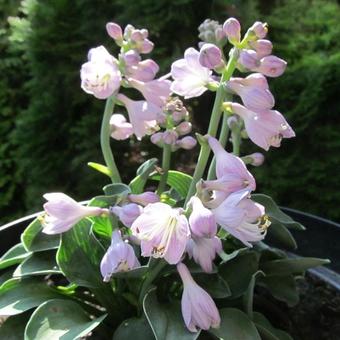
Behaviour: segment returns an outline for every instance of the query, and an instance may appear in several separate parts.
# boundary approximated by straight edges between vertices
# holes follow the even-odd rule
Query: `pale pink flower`
[[[244,78],[236,77],[230,78],[235,82],[237,82],[244,86],[248,86],[255,87],[262,89],[269,89],[268,81],[264,75],[260,73],[253,73]]]
[[[182,209],[178,209],[172,208],[168,205],[163,203],[154,203],[146,206],[143,212],[134,222],[131,227],[132,233],[141,240],[141,246],[142,256],[159,258],[163,258],[170,264],[175,264],[179,262],[185,250],[187,241],[190,236],[190,232],[188,222],[184,214]]]
[[[268,77],[277,77],[281,76],[284,72],[286,68],[287,64],[287,62],[282,59],[281,59],[276,56],[271,55],[263,57],[260,61],[260,66],[254,70],[261,73]]]
[[[247,69],[254,71],[255,71],[256,68],[260,66],[260,61],[256,52],[257,51],[246,49],[242,49],[240,52],[239,58],[238,61],[241,65]]]
[[[269,89],[265,89],[254,86],[249,86],[241,84],[240,82],[231,78],[232,79],[226,83],[227,87],[241,97],[242,100],[245,106],[256,110],[260,109],[271,109],[275,104],[275,100],[272,94]]]
[[[126,242],[123,241],[119,230],[115,230],[112,234],[111,244],[101,261],[100,268],[101,273],[103,277],[103,282],[108,282],[110,279],[113,273],[121,272],[125,272],[141,266],[135,254],[132,246]]]
[[[182,138],[178,140],[177,139],[176,145],[177,147],[182,148],[186,150],[189,150],[195,147],[197,143],[196,139],[190,136],[187,136]]]
[[[136,64],[131,66],[126,69],[126,74],[128,78],[132,78],[139,81],[144,82],[149,82],[154,79],[156,75],[159,70],[159,67],[157,63],[151,59],[147,59],[142,61],[141,61]]]
[[[215,80],[212,77],[212,71],[207,68],[203,66],[199,63],[199,52],[193,48],[188,48],[184,54],[184,59],[181,59],[174,62],[171,67],[171,75],[174,80],[171,86],[171,90],[175,93],[184,97],[187,98],[197,97],[204,93],[207,89],[207,84]]]
[[[260,39],[258,40],[257,40],[249,42],[249,44],[256,52],[258,57],[260,58],[270,55],[272,52],[273,46],[271,42],[271,41],[264,39]]]
[[[121,75],[115,60],[103,46],[99,46],[99,47],[91,49],[88,54],[88,61],[82,65],[80,74],[81,78],[81,88],[87,93],[91,94],[100,99],[106,99],[119,89],[121,80]]]
[[[42,196],[48,201],[44,205],[44,209],[46,214],[43,219],[42,223],[43,227],[43,232],[47,234],[57,234],[65,232],[72,228],[76,224],[82,219],[86,217],[93,216],[97,216],[108,213],[108,210],[103,208],[95,207],[84,206],[82,205],[63,193],[49,193]]]
[[[111,212],[114,213],[125,226],[130,227],[137,218],[142,214],[143,210],[143,209],[140,205],[133,203],[128,203],[128,204],[121,206],[115,206],[111,208]]]
[[[269,150],[270,146],[279,147],[281,143],[282,138],[291,138],[296,135],[281,113],[275,110],[261,110],[255,111],[248,109],[237,103],[231,103],[231,107],[233,112],[241,117],[244,121],[246,130],[249,137],[255,144],[266,150]]]
[[[220,49],[220,48],[215,45],[210,43],[205,43],[201,48],[199,54],[199,63],[203,66],[209,69],[213,69],[219,66],[221,66],[222,62],[222,53]]]
[[[251,159],[251,160],[250,164],[254,166],[261,166],[264,162],[265,158],[263,154],[258,152],[257,152],[246,156],[244,156]]]
[[[251,242],[257,242],[265,238],[266,230],[270,223],[265,216],[265,211],[263,206],[252,201],[249,197],[249,190],[242,190],[228,196],[218,207],[212,210],[213,213],[218,224],[224,229],[247,246],[252,247]]]
[[[110,22],[106,24],[106,29],[109,36],[115,40],[119,41],[119,42],[123,40],[123,36],[122,29],[118,24],[111,22]]]
[[[239,43],[241,38],[241,26],[238,20],[234,18],[230,18],[226,20],[223,25],[223,30],[226,35],[227,35],[228,39],[232,44]]]
[[[217,231],[217,225],[213,213],[209,209],[205,208],[203,204],[199,198],[194,195],[190,200],[188,204],[192,211],[189,217],[189,223],[192,234],[198,237],[202,237],[211,238],[215,236]]]
[[[213,151],[216,158],[216,174],[217,180],[204,182],[204,187],[212,190],[216,190],[228,193],[227,194],[247,188],[252,191],[256,189],[256,183],[254,178],[247,168],[242,159],[224,150],[220,143],[213,137],[209,137],[208,142],[210,146]]]
[[[134,134],[136,135],[137,139],[141,139],[144,135],[151,134],[159,129],[156,121],[157,117],[162,111],[159,107],[153,104],[146,101],[135,101],[130,99],[123,94],[119,94],[116,98],[124,104],[128,112],[129,118],[132,125]]]
[[[171,93],[170,89],[171,81],[164,79],[160,79],[152,80],[147,82],[143,82],[135,79],[129,78],[128,80],[130,85],[132,86],[142,93],[147,102],[151,103],[160,107],[163,107]]]
[[[195,262],[199,264],[204,271],[208,273],[213,271],[213,262],[217,254],[222,251],[222,243],[220,238],[216,237],[210,238],[199,238],[193,237],[188,241],[186,250],[190,258],[193,258]]]
[[[191,132],[192,128],[192,124],[190,122],[184,121],[185,122],[181,122],[176,128],[176,132],[177,131],[179,135],[185,135]]]
[[[194,281],[188,269],[183,263],[178,263],[177,268],[178,272],[183,282],[183,291],[181,303],[182,315],[187,328],[192,332],[197,332],[198,329],[208,330],[210,327],[215,328],[219,327],[221,320],[218,310],[211,296]]]
[[[167,130],[163,132],[162,137],[163,142],[168,145],[174,145],[178,139],[178,133],[176,131],[172,130]]]
[[[127,122],[125,117],[123,115],[119,114],[113,114],[111,117],[110,121],[111,131],[111,137],[117,140],[124,140],[130,137],[133,133],[133,129],[132,124]]]
[[[159,196],[155,193],[150,191],[146,191],[146,192],[139,194],[129,194],[128,197],[131,202],[145,206],[151,203],[155,203],[160,201],[160,200]]]
[[[141,57],[139,53],[137,51],[133,50],[130,50],[126,52],[121,54],[120,53],[120,57],[123,61],[126,68],[131,67],[137,65],[141,61]]]
[[[268,32],[268,28],[266,23],[261,23],[263,22],[256,21],[248,30],[248,31],[252,31],[256,36],[257,38],[262,39],[266,36]]]

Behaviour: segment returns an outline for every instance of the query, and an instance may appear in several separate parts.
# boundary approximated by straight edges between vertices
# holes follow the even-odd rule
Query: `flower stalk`
[[[170,166],[171,154],[171,145],[169,144],[164,144],[163,148],[162,165],[162,173],[157,191],[158,196],[159,195],[165,190]]]
[[[121,178],[113,156],[112,151],[110,145],[110,119],[114,109],[114,97],[112,96],[107,98],[103,117],[101,126],[100,141],[102,153],[106,164],[110,172],[110,177],[113,183],[117,183],[121,182]]]

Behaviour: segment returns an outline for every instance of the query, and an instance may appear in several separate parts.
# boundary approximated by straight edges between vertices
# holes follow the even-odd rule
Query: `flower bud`
[[[221,46],[221,43],[224,39],[225,41],[225,34],[222,27],[220,26],[218,26],[215,30],[215,36],[216,42],[220,44]]]
[[[222,61],[222,55],[221,51],[217,46],[213,44],[208,43],[203,45],[200,51],[199,58],[199,63],[203,66],[212,69],[220,65]]]
[[[163,132],[157,132],[152,135],[150,139],[152,143],[158,146],[162,147],[164,145],[163,138]]]
[[[257,52],[258,58],[262,58],[262,57],[270,55],[272,52],[273,45],[272,45],[271,41],[263,39],[258,39],[260,40],[253,41],[248,44]]]
[[[145,206],[151,203],[155,203],[160,201],[160,200],[159,196],[156,193],[148,191],[141,194],[129,194],[129,196],[128,197],[131,202]]]
[[[237,116],[233,115],[234,116],[230,116],[227,120],[227,123],[229,127],[231,130],[237,127],[238,125],[238,120]]]
[[[198,237],[203,237],[210,238],[215,236],[217,231],[217,225],[213,213],[208,209],[204,207],[201,201],[198,197],[194,196],[190,199],[189,204],[192,208],[192,213],[190,214],[189,221],[190,228],[193,234]]]
[[[124,35],[123,35],[126,40],[130,39],[132,33],[135,29],[133,25],[129,24],[125,27],[124,31]]]
[[[181,139],[176,142],[176,146],[177,146],[186,150],[189,150],[195,147],[197,143],[196,139],[190,136],[187,136]]]
[[[144,40],[141,44],[138,50],[139,50],[140,53],[145,54],[149,53],[153,50],[154,46],[154,43],[147,39],[144,39]]]
[[[221,25],[216,21],[210,19],[206,19],[198,28],[199,32],[199,38],[204,42],[210,43],[217,44],[220,46],[224,44],[225,36]]]
[[[265,158],[263,154],[258,152],[251,154],[247,156],[245,156],[251,158],[251,160],[250,164],[254,166],[261,166],[264,162]]]
[[[241,51],[240,54],[238,61],[240,64],[246,68],[251,70],[257,68],[260,64],[256,51],[250,50],[245,49]]]
[[[123,40],[123,36],[122,29],[118,24],[111,22],[110,22],[106,24],[106,28],[108,35],[116,41],[120,42]]]
[[[170,145],[171,145],[175,144],[178,138],[178,133],[176,131],[172,130],[166,130],[163,134],[162,138],[164,143]]]
[[[231,78],[232,81],[237,82],[245,86],[251,86],[256,87],[262,89],[267,89],[269,88],[267,80],[265,76],[260,73],[253,73],[251,74],[245,78]]]
[[[138,52],[134,50],[130,50],[125,53],[121,55],[122,58],[125,64],[125,66],[129,67],[137,65],[141,60],[141,58]]]
[[[261,39],[265,38],[268,32],[268,27],[267,23],[264,23],[257,21],[249,28],[249,31],[253,31],[257,38]]]
[[[226,20],[223,25],[223,30],[226,35],[227,35],[228,39],[231,44],[236,44],[240,42],[241,36],[241,26],[238,20],[234,18],[230,18]]]
[[[261,59],[260,61],[260,65],[257,70],[266,76],[271,77],[277,77],[281,76],[284,72],[287,65],[286,61],[275,56],[271,55],[272,56],[267,56]]]
[[[181,121],[187,117],[188,117],[189,114],[186,108],[184,107],[179,111],[177,111],[177,110],[172,113],[172,118],[175,123],[177,123]]]
[[[115,214],[125,226],[130,227],[137,217],[143,212],[143,208],[141,206],[134,203],[130,203],[121,207],[119,206],[115,206],[111,208],[111,212]]]
[[[133,129],[132,124],[127,122],[126,119],[123,115],[119,114],[113,114],[111,117],[110,121],[111,133],[111,137],[117,140],[124,140],[130,137],[133,133]]]
[[[192,128],[192,124],[189,122],[185,121],[181,123],[176,127],[176,128],[177,133],[181,136],[181,135],[185,135],[191,132]]]

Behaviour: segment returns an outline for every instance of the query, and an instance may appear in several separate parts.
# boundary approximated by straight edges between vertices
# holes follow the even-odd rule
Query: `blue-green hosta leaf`
[[[275,203],[271,197],[263,194],[253,194],[252,193],[251,198],[258,203],[262,204],[265,208],[266,213],[270,218],[270,219],[278,222],[289,228],[299,230],[305,230],[305,227],[301,224],[295,221],[289,216],[280,210],[276,203]]]
[[[257,271],[257,272],[253,274],[251,279],[247,290],[243,297],[243,303],[248,316],[251,320],[253,317],[253,305],[254,291],[256,280],[256,278],[259,276],[264,276],[264,273],[261,271]]]
[[[14,315],[19,314],[37,306],[47,300],[60,297],[60,296],[56,291],[51,288],[44,282],[40,280],[31,278],[23,279],[15,279],[15,278],[5,282],[0,288],[0,315]]]
[[[156,294],[155,289],[153,289],[146,295],[143,302],[143,306],[144,312],[151,328],[156,339],[157,340],[172,340],[176,339],[187,340],[194,340],[198,338],[200,332],[194,333],[190,332],[186,329],[185,324],[182,317],[180,305],[175,303],[168,305],[163,305],[158,302]]]
[[[284,247],[290,249],[295,249],[297,248],[297,244],[293,236],[286,226],[282,224],[275,220],[272,220],[272,222],[268,229],[268,236],[272,237],[274,241],[275,241],[282,247]]]
[[[155,167],[158,161],[155,157],[143,163],[137,170],[137,176],[131,181],[129,185],[131,189],[132,193],[137,194],[142,193],[149,176],[155,169]]]
[[[16,264],[20,263],[25,259],[30,256],[31,253],[26,251],[26,250],[22,243],[19,243],[8,250],[0,259],[0,269],[3,269]]]
[[[7,340],[13,340],[24,339],[24,333],[26,325],[30,317],[31,313],[29,310],[28,312],[27,312],[9,317],[5,322],[1,324],[0,329],[0,339]]]
[[[219,273],[221,276],[228,284],[232,294],[231,297],[234,298],[238,297],[247,291],[248,287],[253,275],[258,269],[258,257],[256,253],[250,251],[246,251],[239,254],[234,258],[224,263],[220,264],[219,269]]]
[[[192,177],[191,176],[184,173],[178,171],[170,170],[168,173],[167,183],[169,186],[177,191],[183,200],[185,198],[188,192],[190,185],[192,181]],[[151,176],[151,179],[160,181],[160,174],[155,174]]]
[[[267,275],[282,275],[297,274],[305,271],[308,269],[330,263],[329,259],[324,259],[309,257],[298,257],[295,258],[280,259],[266,262],[261,264],[261,268],[265,273]]]
[[[225,308],[220,310],[221,324],[219,328],[215,329],[212,328],[208,331],[217,337],[222,340],[261,340],[260,336],[254,324],[248,317],[246,314],[239,310],[234,308]]]
[[[105,186],[103,189],[104,193],[109,196],[114,196],[116,195],[122,197],[126,197],[131,191],[130,187],[128,185],[121,183],[113,183],[115,184],[110,184]]]
[[[41,275],[56,274],[60,274],[61,272],[56,262],[56,252],[53,250],[49,251],[39,252],[34,253],[29,257],[24,260],[16,269],[13,274],[13,277],[20,277]]]
[[[113,336],[113,340],[125,340],[129,339],[140,340],[154,340],[155,338],[148,322],[145,317],[143,318],[131,318],[124,321],[121,324],[116,330]]]
[[[265,318],[265,316],[260,313],[254,311],[253,316],[253,321],[255,324],[260,334],[264,340],[293,340],[293,338],[287,333],[283,331],[272,326],[269,321]]]
[[[62,234],[60,246],[57,253],[57,262],[61,270],[70,282],[74,283],[81,286],[96,288],[103,287],[102,279],[99,268],[101,260],[104,254],[104,249],[95,237],[91,231],[91,222],[85,218],[77,224],[70,230]]]
[[[22,243],[27,251],[33,252],[54,249],[58,248],[60,241],[60,235],[47,235],[42,232],[43,227],[40,221],[42,217],[38,217],[29,225],[21,235],[21,239]]]
[[[230,296],[231,292],[228,284],[220,275],[216,274],[201,274],[203,273],[194,275],[194,278],[197,283],[204,289],[214,298],[225,298]]]
[[[85,336],[100,324],[107,315],[104,315],[93,320],[87,314],[76,302],[68,300],[54,299],[41,304],[33,313],[26,327],[25,334],[25,340],[39,340],[54,339],[65,340],[78,339]]]

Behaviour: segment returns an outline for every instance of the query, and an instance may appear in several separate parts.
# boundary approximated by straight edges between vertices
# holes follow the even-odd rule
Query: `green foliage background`
[[[64,191],[78,199],[85,199],[98,192],[106,180],[85,165],[90,161],[102,162],[99,146],[98,133],[104,103],[87,95],[80,89],[79,70],[89,48],[102,44],[113,47],[105,32],[105,22],[114,20],[124,25],[130,22],[137,27],[147,27],[157,47],[151,57],[161,62],[162,71],[167,72],[173,59],[182,55],[185,47],[197,45],[197,26],[207,17],[224,21],[229,15],[241,18],[244,28],[258,18],[270,24],[270,39],[274,41],[275,53],[288,61],[289,66],[284,76],[271,82],[278,109],[285,114],[297,133],[297,139],[285,141],[279,150],[272,150],[267,154],[265,166],[255,169],[259,190],[273,196],[280,204],[303,210],[336,220],[340,220],[340,185],[337,178],[340,168],[340,139],[338,103],[340,63],[340,10],[336,1],[328,0],[245,1],[165,0],[116,1],[100,0],[57,0],[50,2],[38,0],[10,1],[0,0],[0,48],[2,57],[0,61],[0,206],[2,222],[40,208],[42,203],[41,194],[50,191]],[[133,142],[112,143],[125,179],[131,177],[137,162],[142,162],[147,155],[159,151],[142,145],[143,155],[138,156],[141,147]],[[210,98],[205,97],[191,103],[195,122],[204,129],[207,118],[206,108]]]

